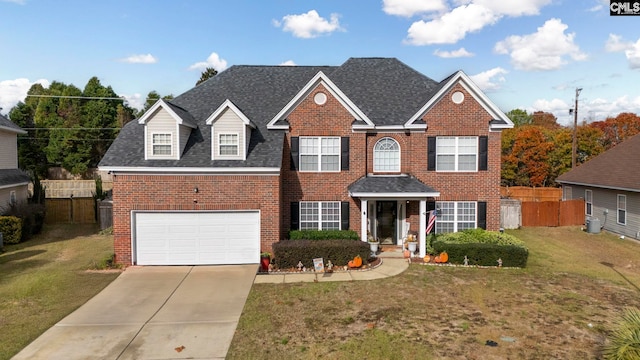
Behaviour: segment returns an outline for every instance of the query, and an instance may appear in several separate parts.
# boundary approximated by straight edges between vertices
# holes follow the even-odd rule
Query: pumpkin
[[[448,254],[446,252],[442,252],[439,257],[440,257],[440,261],[443,263],[446,263],[448,260]]]
[[[358,268],[362,266],[363,259],[362,261],[362,259],[358,254],[354,259],[348,262],[348,266],[351,268]]]
[[[408,250],[404,250],[403,253],[404,258],[409,258],[410,256],[410,251]]]
[[[434,259],[434,260],[436,263],[440,263],[441,261],[440,256],[436,256]]]
[[[425,263],[429,263],[431,259],[432,258],[428,255],[426,255],[423,259]]]

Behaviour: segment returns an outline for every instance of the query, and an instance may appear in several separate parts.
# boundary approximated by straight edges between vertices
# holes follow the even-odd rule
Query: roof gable
[[[559,176],[556,181],[563,184],[588,185],[605,188],[640,192],[640,155],[640,134],[638,134],[565,173]]]
[[[142,117],[138,121],[139,125],[140,124],[146,125],[148,121],[152,119],[158,109],[161,108],[168,112],[173,119],[178,123],[176,124],[184,125],[191,128],[196,128],[197,126],[192,116],[187,111],[180,107],[176,105],[166,102],[162,99],[159,99],[150,109],[146,111]]]
[[[11,121],[5,117],[0,114],[0,130],[3,130],[16,133],[19,134],[26,134],[27,132]]]
[[[224,112],[227,109],[231,110],[234,113],[241,119],[246,126],[249,126],[255,129],[256,125],[236,106],[235,106],[231,100],[228,99],[219,107],[206,119],[205,123],[208,125],[212,125]]]
[[[288,129],[288,124],[282,123],[292,111],[319,85],[323,85],[331,95],[335,98],[353,115],[355,120],[364,121],[367,127],[372,127],[375,125],[369,119],[322,71],[319,71],[275,116],[267,125],[267,129]]]
[[[436,92],[404,125],[408,128],[425,128],[427,125],[421,119],[431,108],[441,100],[443,96],[449,92],[456,84],[460,84],[494,119],[489,124],[492,129],[497,129],[512,128],[514,124],[475,84],[463,71],[458,71],[442,81]]]

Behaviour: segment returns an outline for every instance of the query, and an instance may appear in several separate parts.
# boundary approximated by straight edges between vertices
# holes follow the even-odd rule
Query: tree
[[[511,129],[507,132],[515,132],[507,136],[508,141],[512,141],[511,146],[503,146],[502,169],[503,184],[509,186],[545,186],[550,183],[549,174],[550,176],[549,152],[555,146],[549,139],[543,127],[532,125],[527,125]]]
[[[161,96],[159,93],[154,90],[153,90],[148,93],[148,94],[146,98],[144,106],[136,115],[137,118],[141,117],[144,113],[152,107],[158,100],[162,98],[164,100],[169,100],[173,99],[173,95],[171,94],[165,96]]]
[[[562,126],[557,123],[557,118],[553,114],[541,111],[537,111],[533,113],[532,118],[531,124],[543,127],[544,128],[553,130],[558,129]]]
[[[602,131],[602,136],[601,143],[605,150],[609,149],[623,141],[627,138],[639,133],[640,133],[640,117],[632,113],[620,113],[614,118],[610,117],[603,121],[599,121],[591,123],[590,126]]]
[[[509,118],[514,124],[516,126],[527,125],[532,123],[532,116],[525,111],[526,110],[518,109],[514,109],[506,113],[506,114]]]
[[[207,67],[201,74],[201,75],[200,79],[196,82],[196,86],[202,83],[218,74],[218,71],[211,67]]]

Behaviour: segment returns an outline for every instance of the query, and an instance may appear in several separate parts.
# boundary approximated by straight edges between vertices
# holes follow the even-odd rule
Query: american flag
[[[434,229],[436,220],[437,214],[436,210],[432,210],[428,212],[428,222],[426,230],[426,233],[427,235]]]

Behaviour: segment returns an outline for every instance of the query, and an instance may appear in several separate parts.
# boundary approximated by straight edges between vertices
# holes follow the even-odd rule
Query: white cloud
[[[118,95],[125,98],[128,105],[138,110],[142,110],[144,107],[146,100],[146,96],[144,96],[138,93],[136,93],[132,95],[122,94]]]
[[[636,43],[632,45],[629,49],[625,50],[625,54],[629,62],[630,67],[633,69],[640,69],[640,38]]]
[[[630,48],[634,44],[630,42],[623,41],[621,36],[616,34],[610,34],[605,44],[605,50],[608,52],[618,52],[623,51]]]
[[[316,10],[310,10],[309,12],[298,15],[287,15],[282,18],[282,21],[274,20],[273,23],[275,27],[283,27],[283,31],[293,33],[294,36],[300,38],[313,38],[336,31],[342,30],[339,23],[339,15],[334,13],[330,15],[330,20],[321,17]]]
[[[447,6],[444,0],[383,0],[383,11],[388,14],[407,17],[411,17],[417,14],[432,12],[437,12],[446,10]]]
[[[127,63],[148,64],[152,64],[157,62],[158,60],[153,55],[149,54],[140,54],[136,55],[132,55],[128,57],[119,60],[119,61]]]
[[[567,63],[567,56],[576,61],[585,60],[586,56],[574,42],[575,33],[565,33],[568,27],[559,19],[549,19],[542,27],[539,27],[535,33],[521,36],[515,35],[510,36],[495,45],[494,50],[500,54],[507,54],[511,57],[511,61],[515,68],[526,71],[543,70],[552,70],[560,68]]]
[[[442,58],[453,58],[468,57],[472,57],[476,55],[473,53],[468,52],[464,47],[460,48],[461,49],[450,51],[441,51],[440,49],[436,49],[434,52],[434,56],[435,55]]]
[[[492,91],[500,89],[502,83],[506,81],[503,75],[508,73],[508,71],[500,67],[497,67],[475,75],[471,75],[470,77],[474,83],[484,91]]]
[[[295,62],[292,60],[288,60],[282,63],[278,65],[282,66],[296,66]]]
[[[489,9],[497,14],[514,17],[537,15],[539,14],[541,8],[550,3],[552,0],[520,0],[516,1],[494,0],[474,0],[468,2],[483,6]]]
[[[488,25],[492,25],[498,21],[500,16],[487,8],[483,6],[472,3],[458,7],[439,18],[429,21],[421,20],[413,23],[409,28],[406,42],[413,45],[448,44],[455,43],[463,38],[469,33],[478,31]]]
[[[198,62],[190,66],[188,70],[198,70],[203,71],[210,67],[214,68],[216,71],[221,72],[227,68],[227,60],[221,59],[217,53],[212,52],[206,60],[202,62]]]
[[[38,82],[40,84],[47,89],[51,83],[45,79],[39,79],[34,82],[30,82],[27,78],[19,78],[14,80],[10,80],[0,81],[0,107],[2,108],[1,112],[5,114],[9,112],[17,103],[24,100],[30,87]]]
[[[640,96],[633,98],[625,95],[614,99],[595,98],[589,101],[580,100],[578,111],[578,123],[585,121],[589,122],[605,120],[608,117],[614,117],[623,112],[640,113]],[[559,124],[567,126],[573,126],[574,116],[569,113],[569,109],[575,108],[573,102],[569,103],[556,98],[551,100],[541,99],[536,100],[531,108],[527,109],[529,112],[538,111],[543,111],[553,113],[558,120]]]

